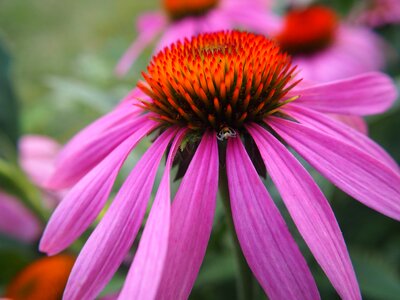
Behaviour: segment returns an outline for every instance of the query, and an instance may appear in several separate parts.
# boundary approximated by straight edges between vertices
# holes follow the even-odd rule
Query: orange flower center
[[[8,286],[6,292],[6,297],[15,300],[48,300],[61,299],[71,270],[75,260],[74,257],[67,255],[58,255],[51,257],[45,257],[38,260],[29,265],[18,274]]]
[[[201,34],[188,40],[174,44],[160,52],[153,58],[148,68],[148,73],[142,73],[145,81],[139,82],[138,86],[145,93],[151,97],[151,102],[142,101],[143,108],[156,114],[158,120],[168,125],[177,125],[195,130],[204,130],[211,128],[219,132],[223,129],[222,135],[229,134],[229,129],[237,129],[242,127],[245,122],[256,121],[261,121],[269,114],[276,112],[280,106],[294,99],[284,99],[287,92],[298,82],[291,82],[295,68],[291,66],[290,57],[286,54],[281,52],[279,47],[272,41],[263,36],[239,31],[230,31],[205,34]]]
[[[282,50],[286,51],[291,54],[310,54],[325,48],[330,45],[334,38],[338,22],[336,14],[330,9],[320,6],[315,6],[309,8],[291,11],[286,15],[284,28],[282,32],[275,37],[281,46]]]
[[[163,4],[165,9],[171,18],[174,20],[180,19],[189,16],[195,16],[202,15],[206,13],[211,9],[217,6],[219,1],[217,0],[163,0]]]

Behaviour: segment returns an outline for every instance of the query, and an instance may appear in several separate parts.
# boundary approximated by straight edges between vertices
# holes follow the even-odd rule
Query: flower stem
[[[225,168],[221,168],[219,176],[219,186],[220,196],[224,205],[226,214],[226,218],[227,222],[234,248],[237,265],[237,281],[238,299],[243,300],[249,300],[254,299],[254,278],[252,273],[248,266],[246,261],[243,255],[235,230],[233,221],[229,195],[228,185]]]

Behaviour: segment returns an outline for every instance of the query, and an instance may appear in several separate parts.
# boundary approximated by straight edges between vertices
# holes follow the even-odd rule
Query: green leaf
[[[0,189],[1,189],[15,196],[19,199],[34,213],[43,221],[46,222],[49,216],[49,212],[45,209],[43,205],[42,196],[38,190],[26,177],[24,173],[15,166],[3,160],[0,160]]]
[[[7,284],[17,273],[38,255],[32,250],[31,246],[5,236],[0,235],[0,285]]]
[[[17,146],[19,135],[18,110],[18,105],[15,93],[13,89],[10,77],[10,57],[4,46],[0,40],[0,113],[0,156],[15,159],[17,150]]]
[[[361,290],[364,296],[374,299],[380,299],[384,300],[391,299],[400,299],[400,277],[393,265],[389,264],[385,259],[377,254],[368,254],[360,251],[352,252],[352,260],[357,275]]]
[[[100,296],[102,297],[106,297],[105,296],[118,293],[122,288],[125,281],[127,275],[119,272],[117,272],[103,290]]]

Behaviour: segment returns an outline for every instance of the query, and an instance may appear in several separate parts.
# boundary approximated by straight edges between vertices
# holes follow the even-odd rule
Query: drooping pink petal
[[[193,286],[203,260],[210,235],[214,216],[216,195],[218,187],[218,152],[215,134],[208,132],[205,133],[199,146],[181,183],[172,205],[170,231],[168,250],[163,273],[156,299],[187,299]]]
[[[364,204],[384,214],[397,220],[400,220],[400,177],[399,173],[373,157],[361,151],[357,148],[335,137],[298,123],[273,117],[267,120],[268,125],[272,127],[277,133],[317,170],[329,180],[341,189]]]
[[[75,149],[75,151],[70,151],[68,156],[64,156],[63,159],[59,160],[54,171],[54,173],[47,183],[47,187],[56,189],[65,188],[73,185],[77,182],[100,162],[114,149],[132,134],[139,129],[144,121],[148,119],[147,115],[143,116],[128,118],[121,122],[121,123],[106,130],[100,134],[89,140],[83,145]]]
[[[55,210],[47,225],[40,243],[40,250],[51,255],[55,254],[65,249],[76,239],[80,236],[95,219],[100,212],[108,198],[116,177],[126,158],[131,151],[145,135],[146,135],[157,125],[155,121],[148,120],[141,125],[141,127],[112,152],[98,165],[93,169],[74,186]]]
[[[397,98],[397,90],[391,78],[383,73],[372,72],[350,78],[329,83],[317,85],[312,87],[300,89],[296,88],[291,91],[289,95],[300,95],[300,98],[296,100],[296,103],[322,112],[342,114],[361,115],[369,115],[383,112],[389,108]]]
[[[133,242],[140,227],[151,192],[158,166],[163,155],[176,130],[170,128],[161,135],[144,154],[122,186],[104,217],[100,223],[93,232],[80,253],[73,268],[64,293],[64,299],[72,300],[89,299],[94,299],[111,278],[120,265]]]
[[[318,113],[318,112],[295,105],[289,105],[283,110],[286,112],[297,120],[302,124],[307,125],[321,131],[336,137],[342,141],[347,142],[379,160],[395,170],[398,170],[398,165],[388,153],[372,140],[363,134],[362,134],[350,127],[343,124],[324,114]]]
[[[236,138],[228,141],[227,152],[227,173],[232,212],[235,227],[240,244],[248,264],[259,282],[270,299],[319,299],[319,293],[311,273],[304,258],[289,231],[282,217],[258,175],[240,139]]]
[[[174,158],[185,132],[182,130],[177,135],[171,147],[163,176],[149,216],[144,230],[140,240],[139,246],[125,282],[122,291],[120,292],[119,299],[154,299],[160,281],[167,252],[170,223],[170,208],[171,204],[170,189],[170,171]]]
[[[330,114],[330,116],[339,121],[349,126],[363,134],[368,135],[368,125],[364,118],[359,116],[353,115],[348,115]]]
[[[317,261],[325,272],[342,299],[361,299],[360,293],[357,281],[343,237],[333,212],[328,202],[323,194],[310,175],[291,153],[274,137],[268,131],[257,125],[251,125],[248,129],[255,141],[259,149],[264,161],[268,172],[276,186],[282,198],[300,233],[303,237]]]
[[[127,73],[130,68],[142,51],[155,39],[156,35],[160,33],[163,28],[167,24],[167,20],[165,16],[158,12],[153,12],[141,16],[138,22],[137,27],[138,31],[138,35],[134,41],[127,50],[122,57],[118,63],[116,67],[115,71],[117,75],[121,76]]]
[[[0,233],[7,235],[25,242],[34,242],[38,238],[40,234],[41,228],[39,221],[18,199],[13,196],[6,193],[0,190]]]

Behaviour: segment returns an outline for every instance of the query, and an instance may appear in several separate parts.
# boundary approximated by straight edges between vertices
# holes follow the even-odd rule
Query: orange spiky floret
[[[172,19],[175,20],[183,18],[187,16],[196,16],[201,15],[207,13],[211,9],[217,6],[219,2],[218,0],[164,0],[163,2],[164,8]]]
[[[326,47],[330,45],[334,38],[338,23],[338,19],[334,11],[328,8],[321,6],[312,6],[312,7],[301,9],[293,9],[292,11],[288,12],[285,18],[284,28],[282,32],[275,37],[283,50],[291,54],[310,54]]]
[[[223,127],[241,128],[245,122],[253,121],[260,122],[271,112],[276,110],[288,100],[285,96],[298,82],[291,82],[295,68],[291,66],[290,57],[286,54],[281,52],[279,47],[272,41],[261,35],[237,31],[222,32],[201,34],[191,39],[174,44],[155,55],[147,69],[149,73],[143,73],[144,80],[137,85],[153,100],[149,102],[142,101],[142,105],[146,110],[155,112],[161,122],[183,126],[196,130],[203,130],[212,128],[218,131]]]

